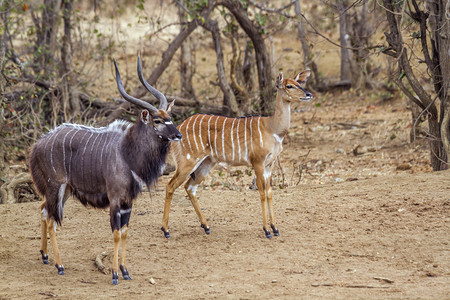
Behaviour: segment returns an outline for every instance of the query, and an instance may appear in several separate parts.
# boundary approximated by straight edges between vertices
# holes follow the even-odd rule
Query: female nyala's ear
[[[307,80],[311,73],[311,71],[310,69],[306,69],[306,70],[300,73],[296,76],[294,80],[298,82],[298,83],[302,85],[306,83]]]
[[[277,78],[276,85],[277,88],[282,88],[283,80],[283,74],[284,73],[280,72]]]
[[[175,101],[175,99],[168,105],[167,112],[170,113],[171,113],[171,111]]]
[[[150,114],[148,110],[142,110],[141,113],[141,120],[144,124],[148,124],[150,121]]]

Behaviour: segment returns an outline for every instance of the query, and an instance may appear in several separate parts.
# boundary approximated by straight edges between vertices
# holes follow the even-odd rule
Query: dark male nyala
[[[143,78],[140,57],[138,57],[138,76],[142,83],[160,102],[158,109],[146,102],[128,95],[124,89],[116,62],[114,61],[118,89],[124,99],[142,108],[139,119],[133,124],[125,121],[116,121],[106,127],[97,128],[73,124],[63,124],[42,137],[33,147],[30,160],[31,175],[38,191],[45,199],[41,206],[41,253],[44,264],[48,264],[47,235],[48,231],[59,275],[64,275],[64,270],[56,240],[56,225],[62,223],[64,203],[70,195],[75,196],[83,205],[98,208],[110,207],[110,222],[113,233],[114,245],[113,272],[113,284],[118,284],[118,255],[120,242],[122,242],[120,269],[125,280],[130,280],[125,261],[127,229],[132,207],[133,201],[141,191],[143,183],[150,187],[163,172],[171,141],[180,141],[181,135],[171,120],[170,113],[173,103],[169,105],[164,95],[148,84]]]

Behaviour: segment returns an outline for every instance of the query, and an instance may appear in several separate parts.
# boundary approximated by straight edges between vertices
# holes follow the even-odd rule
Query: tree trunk
[[[163,53],[162,58],[160,62],[157,67],[153,70],[150,76],[147,80],[148,84],[155,85],[159,78],[169,65],[173,57],[178,49],[181,45],[198,26],[202,20],[208,20],[211,13],[216,5],[216,0],[210,0],[203,10],[199,15],[200,17],[188,23],[184,28],[175,38],[170,44],[166,51]],[[144,87],[140,86],[133,94],[136,98],[141,98],[147,94],[147,92]]]
[[[337,0],[337,5],[339,16],[339,31],[341,50],[341,59],[340,78],[341,82],[348,82],[352,83],[351,68],[351,53],[349,49],[347,49],[349,46],[349,30],[348,26],[349,26],[347,10],[348,12],[348,0]]]
[[[321,90],[323,84],[321,82],[317,66],[314,60],[314,56],[310,49],[310,48],[306,39],[306,36],[303,24],[303,19],[301,11],[301,0],[296,0],[295,7],[295,12],[298,20],[297,24],[297,28],[299,36],[300,41],[302,45],[303,54],[304,62],[304,68],[310,68],[312,72],[313,76],[312,80],[308,80],[307,85],[313,86],[313,89],[317,89]]]
[[[73,7],[73,0],[63,0],[63,10],[64,32],[63,41],[61,49],[61,57],[62,63],[60,69],[60,73],[62,80],[62,98],[65,121],[67,122],[80,115],[81,109],[78,94],[75,89],[76,83],[76,77],[73,72],[73,61],[72,48],[71,29],[72,31],[71,19]]]
[[[433,16],[439,16],[430,21],[431,31],[433,35],[429,41],[427,38],[427,31],[426,21],[429,15],[425,12],[421,11],[415,0],[411,0],[410,13],[411,17],[420,24],[420,37],[422,44],[422,53],[435,87],[436,96],[433,101],[430,95],[425,91],[421,84],[417,79],[408,60],[407,49],[403,44],[401,29],[399,27],[395,13],[400,11],[399,5],[395,6],[393,2],[389,0],[383,0],[390,31],[389,33],[385,32],[386,39],[390,47],[383,50],[385,54],[395,57],[399,65],[399,79],[395,80],[396,83],[410,100],[421,107],[428,114],[430,158],[430,162],[434,171],[442,170],[448,168],[447,162],[448,158],[448,142],[446,146],[445,144],[448,140],[449,125],[445,126],[448,119],[448,98],[449,80],[448,44],[449,33],[448,22],[445,18],[446,8],[444,3],[440,0],[433,1],[431,7]],[[411,93],[409,90],[402,82],[402,77],[406,77],[410,86],[417,96]],[[435,99],[439,97],[441,104],[441,109],[438,111]],[[430,43],[433,56],[430,56],[428,47]],[[441,43],[446,43],[447,48],[441,48]],[[445,79],[442,74],[447,74]],[[446,39],[446,41],[442,42],[441,39]]]
[[[219,80],[219,84],[224,95],[224,105],[229,108],[232,115],[238,116],[242,115],[238,105],[237,106],[236,98],[226,78],[225,70],[223,60],[223,54],[221,42],[219,26],[217,20],[209,20],[202,26],[206,29],[211,32],[213,39],[214,46],[216,53],[217,61],[216,63]]]
[[[241,54],[239,42],[239,37],[238,28],[233,19],[229,37],[231,42],[232,50],[232,57],[230,63],[230,72],[231,86],[237,102],[239,108],[243,115],[250,114],[250,106],[251,102],[250,93],[245,84],[244,76],[243,71],[243,67],[241,63]]]
[[[36,53],[42,53],[41,57],[36,57],[39,61],[36,71],[36,74],[41,73],[38,71],[43,70],[43,78],[48,79],[54,79],[53,71],[58,69],[56,67],[57,60],[54,54],[57,53],[57,45],[56,41],[58,31],[59,13],[61,5],[61,0],[44,0],[40,29],[37,35],[38,37],[36,47]]]
[[[440,114],[439,123],[442,146],[440,158],[440,169],[448,169],[448,160],[450,153],[450,145],[449,143],[450,137],[450,57],[449,48],[450,50],[450,27],[448,15],[449,2],[442,0],[428,0],[427,5],[429,12],[429,24],[432,34],[431,38],[433,58],[436,76],[433,81],[436,93],[440,96]]]
[[[271,75],[271,67],[269,55],[264,42],[263,36],[260,32],[259,28],[257,28],[249,18],[247,12],[238,0],[223,0],[220,4],[224,6],[234,15],[241,27],[246,33],[252,41],[255,51],[256,61],[258,73],[258,79],[260,91],[260,100],[261,102],[259,106],[263,114],[269,114],[273,113],[275,106],[275,101],[273,101],[274,90]]]
[[[198,107],[198,101],[196,97],[192,82],[195,70],[195,54],[194,49],[195,45],[193,42],[192,37],[188,37],[181,45],[180,49],[179,68],[181,84],[181,91],[182,97],[188,98],[196,101]],[[181,24],[185,21],[186,17],[185,10],[179,5],[178,10],[179,20]],[[185,25],[180,25],[183,27]]]
[[[216,5],[216,0],[210,0],[207,5],[200,14],[200,17],[188,23],[179,34],[175,37],[166,50],[162,55],[162,59],[156,68],[152,72],[150,76],[146,81],[153,86],[155,86],[156,82],[169,65],[174,55],[181,45],[198,26],[201,20],[208,20],[211,13]],[[125,101],[103,121],[99,124],[107,124],[118,118],[123,112],[123,111],[128,109],[132,105],[127,101]],[[142,86],[138,86],[132,93],[133,96],[137,98],[142,98],[148,95],[147,90]]]

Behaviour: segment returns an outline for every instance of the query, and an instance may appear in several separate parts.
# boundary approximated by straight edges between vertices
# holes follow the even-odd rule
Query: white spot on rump
[[[189,153],[186,155],[187,160],[188,159],[189,161],[190,157],[191,157]]]

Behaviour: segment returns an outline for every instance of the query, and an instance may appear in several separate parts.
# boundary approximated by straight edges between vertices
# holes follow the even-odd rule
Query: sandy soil
[[[110,267],[113,245],[108,211],[85,209],[78,201],[69,200],[66,204],[63,225],[57,232],[66,275],[58,276],[50,249],[50,265],[43,265],[39,255],[40,239],[39,202],[1,205],[0,214],[5,224],[0,231],[0,271],[4,278],[0,283],[0,299],[23,298],[104,298],[114,296],[159,299],[184,298],[188,299],[211,298],[252,299],[271,298],[296,299],[300,298],[369,299],[399,298],[450,299],[450,171],[430,173],[427,150],[422,144],[412,148],[408,143],[410,119],[402,101],[378,102],[345,94],[324,95],[314,103],[293,109],[292,129],[274,174],[274,193],[275,211],[281,236],[265,239],[262,229],[261,210],[257,191],[249,189],[252,179],[250,169],[214,169],[199,191],[199,200],[211,228],[211,235],[205,235],[183,190],[179,189],[175,194],[169,222],[172,238],[165,239],[160,229],[165,184],[170,177],[164,175],[150,197],[146,191],[135,202],[130,223],[127,262],[133,281],[120,280],[118,286],[111,286],[111,275],[100,273],[94,264],[95,257],[103,252],[107,253],[104,263]]]

